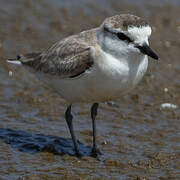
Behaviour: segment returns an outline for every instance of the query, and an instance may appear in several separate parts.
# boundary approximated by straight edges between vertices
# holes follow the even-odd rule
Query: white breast
[[[117,98],[128,92],[135,87],[142,78],[147,69],[148,64],[148,60],[147,56],[134,56],[130,59],[118,59],[109,54],[108,54],[104,52],[104,54],[105,58],[104,58],[100,61],[98,61],[99,71],[100,72],[105,75],[104,76],[103,82],[105,90],[108,90],[112,97],[116,97]]]

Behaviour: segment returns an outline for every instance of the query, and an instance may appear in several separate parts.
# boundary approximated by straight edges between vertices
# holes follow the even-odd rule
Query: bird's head
[[[133,15],[125,14],[121,14],[123,15],[118,15],[105,19],[98,32],[98,40],[103,50],[115,56],[121,56],[126,55],[124,56],[133,55],[142,56],[147,55],[151,57],[152,58],[157,60],[158,58],[157,54],[149,47],[149,41],[148,41],[151,34],[151,28],[147,22],[141,18]]]

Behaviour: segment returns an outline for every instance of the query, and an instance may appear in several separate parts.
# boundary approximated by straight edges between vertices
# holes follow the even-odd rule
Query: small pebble
[[[173,104],[167,103],[163,103],[162,105],[161,103],[161,108],[165,108],[176,109],[178,108],[178,106]]]
[[[164,92],[168,92],[168,88],[164,88]]]
[[[112,101],[109,101],[104,103],[112,107],[119,108],[119,105]]]
[[[171,43],[169,41],[165,41],[165,45],[167,48],[171,47]]]
[[[107,141],[103,141],[103,144],[106,145],[107,143]]]
[[[152,27],[153,32],[156,32],[156,28],[157,27],[153,26]]]
[[[12,76],[13,75],[12,71],[9,71],[9,76]]]
[[[177,27],[177,32],[180,33],[180,26]]]

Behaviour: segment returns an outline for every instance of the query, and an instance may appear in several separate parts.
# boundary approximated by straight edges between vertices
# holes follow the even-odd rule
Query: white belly
[[[101,102],[113,100],[119,98],[124,94],[130,91],[142,78],[147,68],[148,61],[146,56],[141,62],[132,68],[128,64],[124,64],[118,60],[112,57],[106,57],[112,59],[105,60],[105,59],[95,62],[94,66],[83,74],[79,76],[72,79],[59,79],[61,77],[42,74],[40,74],[40,79],[45,80],[46,84],[47,84],[56,89],[59,94],[70,103],[77,102]]]

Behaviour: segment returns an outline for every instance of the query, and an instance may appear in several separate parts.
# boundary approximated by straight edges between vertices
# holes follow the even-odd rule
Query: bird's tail
[[[34,64],[36,60],[40,59],[40,57],[41,53],[37,52],[35,53],[30,53],[19,55],[18,55],[14,58],[7,59],[7,62],[10,63],[19,65],[24,64],[28,65],[33,64]]]
[[[20,60],[21,58],[21,56],[19,55],[17,55],[16,58],[11,58],[7,59],[7,62],[10,63],[20,65],[22,64]]]

